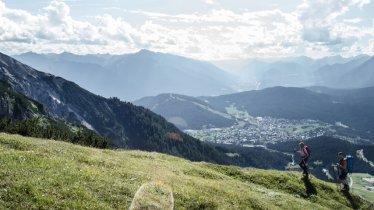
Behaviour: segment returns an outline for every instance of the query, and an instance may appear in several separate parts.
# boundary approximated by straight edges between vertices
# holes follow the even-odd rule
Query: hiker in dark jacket
[[[307,163],[310,156],[308,147],[302,142],[298,144],[300,148],[298,152],[300,155],[301,159],[299,165],[303,170],[303,175],[305,175],[307,176],[309,172],[308,173],[308,168]]]
[[[344,156],[344,154],[343,152],[339,152],[338,155],[338,161],[337,166],[339,173],[339,182],[343,184],[344,187],[341,189],[344,191],[349,191],[349,186],[346,181],[348,172],[348,163]]]

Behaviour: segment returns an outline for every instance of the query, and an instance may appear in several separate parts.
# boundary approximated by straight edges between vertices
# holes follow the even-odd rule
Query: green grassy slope
[[[369,200],[374,202],[374,190],[373,192],[374,186],[374,182],[368,180],[373,180],[374,178],[374,176],[368,174],[360,173],[355,173],[351,175],[353,179],[353,187],[354,192]]]
[[[120,151],[95,149],[56,141],[22,137],[17,135],[0,134],[0,209],[124,209],[128,209],[133,197],[140,186],[149,182],[157,182],[171,188],[173,192],[175,209],[348,209],[352,208],[363,209],[373,208],[372,204],[362,200],[356,196],[344,195],[336,190],[336,186],[319,180],[312,176],[309,180],[302,180],[299,173],[252,169],[244,169],[237,167],[222,166],[208,163],[196,163],[175,157],[161,154],[136,151]]]

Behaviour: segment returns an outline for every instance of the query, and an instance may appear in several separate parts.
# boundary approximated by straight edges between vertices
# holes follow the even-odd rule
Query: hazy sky
[[[263,0],[259,1],[249,0],[107,0],[103,1],[93,0],[34,0],[30,1],[20,0],[0,0],[0,51],[9,54],[16,54],[28,51],[41,52],[61,52],[66,51],[79,54],[96,53],[104,53],[119,54],[137,51],[144,48],[151,50],[177,54],[195,58],[210,60],[258,57],[291,56],[304,55],[314,57],[339,54],[345,56],[350,56],[363,53],[372,55],[374,51],[374,3],[370,0],[306,0],[302,1],[290,0]]]

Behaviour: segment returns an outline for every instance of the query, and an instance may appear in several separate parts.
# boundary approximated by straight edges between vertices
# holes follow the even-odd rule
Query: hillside
[[[233,119],[227,114],[214,110],[210,105],[203,101],[196,98],[178,94],[163,94],[153,97],[147,97],[134,101],[134,104],[145,107],[158,114],[159,114],[172,123],[181,129],[196,129],[216,127],[228,127],[234,124],[235,120]]]
[[[44,109],[43,105],[13,90],[9,84],[3,81],[0,81],[0,132],[5,132],[24,135],[25,136],[41,137],[46,138],[51,138],[80,144],[90,146],[102,148],[106,148],[108,144],[108,139],[102,137],[81,125],[74,124],[70,124],[60,119],[53,116]]]
[[[209,63],[170,54],[159,53],[146,50],[142,50],[136,53],[120,55],[77,55],[69,53],[55,54],[45,54],[27,53],[16,56],[17,59],[37,69],[68,79],[93,92],[107,97],[111,97],[115,96],[123,100],[135,100],[147,96],[151,96],[170,92],[194,96],[207,95],[216,95],[234,92],[232,89],[233,82],[230,75],[217,67]]]
[[[255,91],[250,91],[214,97],[203,97],[208,103],[224,112],[226,108],[233,104],[240,110],[248,111],[252,116],[270,116],[278,118],[287,118],[296,119],[315,118],[319,116],[323,113],[330,114],[328,105],[333,102],[332,101],[331,97],[327,95],[317,93],[301,88],[276,87]]]
[[[137,149],[149,151],[155,151],[174,155],[186,158],[191,160],[206,161],[220,163],[226,163],[225,155],[218,152],[215,149],[184,133],[160,116],[143,107],[135,106],[130,103],[121,101],[117,98],[105,98],[94,94],[84,89],[72,82],[56,76],[42,72],[36,70],[6,55],[0,53],[0,80],[6,81],[14,90],[42,104],[47,110],[60,118],[69,122],[83,125],[103,136],[109,138],[110,147]]]
[[[326,93],[322,92],[317,92],[302,88],[280,87],[276,87],[255,91],[250,91],[214,97],[200,97],[214,108],[224,113],[226,108],[233,105],[239,110],[245,111],[254,116],[268,116],[276,118],[295,119],[313,119],[333,124],[340,122],[352,129],[360,132],[364,135],[372,135],[374,132],[374,113],[370,110],[374,109],[374,93],[371,88],[366,88],[348,91],[343,91],[339,94],[326,91]],[[323,88],[319,88],[321,91]]]
[[[0,118],[6,118],[22,120],[25,119],[40,116],[45,116],[46,112],[41,104],[21,94],[11,90],[10,85],[5,82],[0,80]]]
[[[354,195],[338,193],[334,184],[321,181],[313,177],[301,181],[299,173],[274,171],[270,170],[246,169],[236,167],[222,166],[206,163],[195,163],[175,157],[160,154],[135,151],[124,151],[102,150],[83,147],[61,142],[23,137],[5,134],[0,134],[0,185],[2,189],[0,193],[0,208],[17,209],[49,209],[53,208],[72,209],[127,209],[130,205],[137,189],[145,183],[153,182],[171,188],[174,198],[175,209],[324,209],[370,209],[374,206]]]

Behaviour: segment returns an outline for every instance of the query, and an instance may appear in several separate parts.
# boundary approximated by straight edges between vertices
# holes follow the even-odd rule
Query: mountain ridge
[[[198,96],[203,95],[216,95],[233,92],[233,82],[230,75],[212,64],[205,62],[171,54],[160,53],[147,50],[142,50],[136,53],[119,55],[87,55],[61,54],[42,54],[28,53],[15,56],[18,59],[38,69],[61,76],[74,81],[80,85],[94,92],[107,97],[115,96],[127,100],[134,100],[146,96],[156,95],[167,92],[176,92],[182,94]]]
[[[141,149],[151,151],[158,151],[184,157],[193,160],[200,160],[223,163],[227,163],[225,159],[215,149],[195,139],[180,131],[173,125],[169,123],[161,117],[142,107],[135,106],[128,102],[122,102],[116,98],[107,99],[103,97],[93,94],[74,83],[55,76],[38,71],[11,58],[3,54],[0,54],[0,80],[5,80],[17,91],[43,104],[46,109],[57,116],[70,122],[81,124],[89,128],[110,139],[111,146],[123,148]],[[173,136],[178,137],[177,140]]]

